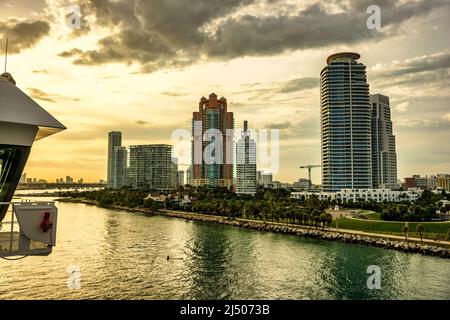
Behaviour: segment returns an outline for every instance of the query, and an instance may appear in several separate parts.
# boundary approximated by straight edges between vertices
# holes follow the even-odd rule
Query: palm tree
[[[316,215],[315,214],[313,218],[315,225],[316,230],[318,227],[318,225],[320,221],[320,216]]]
[[[406,224],[402,227],[402,231],[405,235],[405,238],[407,242],[408,240],[407,235],[409,231],[409,228],[407,224]]]
[[[441,206],[439,210],[441,214],[441,215],[445,216],[447,211],[447,210],[446,206]]]
[[[421,242],[422,244],[422,234],[424,231],[424,226],[422,224],[418,224],[416,227],[416,232],[420,234]]]
[[[305,223],[305,225],[309,225],[311,215],[310,217],[310,214],[307,212],[306,211],[303,215]]]
[[[297,209],[297,217],[298,221],[297,219],[298,224],[302,224],[300,225],[304,224],[304,213],[301,209]]]
[[[326,216],[326,223],[329,229],[331,226],[333,217],[332,216],[330,213],[327,213]]]
[[[327,215],[324,211],[324,213],[321,213],[319,217],[319,221],[320,221],[322,225],[322,229],[326,228],[325,227],[325,224],[327,220]]]

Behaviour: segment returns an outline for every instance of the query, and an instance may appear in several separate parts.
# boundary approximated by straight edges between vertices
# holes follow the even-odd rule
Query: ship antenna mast
[[[7,68],[7,64],[8,50],[8,38],[6,38],[6,46],[5,55],[5,59],[4,72],[6,73]]]

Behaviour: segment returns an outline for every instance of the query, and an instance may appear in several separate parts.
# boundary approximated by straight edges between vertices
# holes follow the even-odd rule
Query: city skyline
[[[66,1],[25,1],[19,0],[6,7],[6,2],[1,2],[0,23],[5,26],[0,33],[2,54],[6,30],[10,30],[10,54],[8,68],[20,88],[65,124],[68,130],[47,140],[47,144],[35,143],[25,170],[30,176],[38,176],[50,181],[65,176],[70,168],[71,175],[83,177],[87,181],[106,180],[106,153],[105,132],[120,130],[128,137],[128,145],[159,143],[171,144],[170,135],[174,128],[190,128],[191,113],[199,97],[206,92],[218,92],[228,98],[229,107],[235,114],[236,124],[248,119],[254,128],[280,128],[280,171],[274,174],[274,180],[292,182],[306,176],[306,172],[297,168],[302,164],[320,163],[320,112],[318,75],[326,57],[335,52],[352,51],[360,53],[366,66],[370,92],[389,96],[397,147],[398,177],[450,172],[450,152],[446,146],[450,137],[449,84],[450,53],[446,47],[449,22],[446,18],[447,4],[443,1],[419,1],[408,4],[380,4],[382,11],[382,29],[370,30],[366,28],[367,6],[364,1],[336,2],[329,5],[319,5],[317,1],[305,1],[299,4],[279,3],[247,4],[237,1],[221,11],[198,23],[208,24],[220,14],[226,21],[207,26],[214,32],[218,28],[223,31],[222,54],[212,41],[210,47],[202,45],[205,57],[192,59],[176,55],[180,46],[185,46],[185,53],[193,53],[187,38],[180,38],[176,28],[167,33],[162,27],[178,10],[159,9],[160,15],[169,19],[145,27],[158,32],[168,39],[169,47],[166,55],[159,51],[145,59],[155,62],[152,66],[139,60],[139,52],[153,51],[138,47],[133,41],[124,42],[122,37],[132,28],[120,24],[120,32],[111,28],[113,19],[128,19],[129,12],[120,17],[117,7],[108,2],[104,2],[112,17],[104,17],[101,9],[90,2],[83,9],[89,29],[84,24],[80,30],[70,30],[65,25]],[[275,18],[285,21],[284,26],[274,26],[282,41],[278,45],[265,36],[266,42],[241,47],[227,37],[231,29],[258,22],[264,25]],[[322,42],[308,37],[308,32],[300,28],[294,36],[295,41],[288,37],[288,27],[297,24],[304,26],[309,24],[321,34]],[[125,47],[116,60],[106,56],[109,43],[100,39],[120,40]],[[181,26],[192,26],[196,36],[206,36],[194,22],[194,13],[188,10]],[[25,41],[20,38],[20,23],[33,24],[36,33]],[[336,33],[327,31],[325,22],[342,21],[335,24]],[[320,183],[320,169],[313,172],[313,183]],[[165,59],[171,63],[159,66],[157,62]],[[13,18],[26,19],[20,22]],[[242,34],[249,37],[258,35]]]

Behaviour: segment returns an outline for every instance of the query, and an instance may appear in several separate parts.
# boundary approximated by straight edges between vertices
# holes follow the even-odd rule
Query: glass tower
[[[177,166],[174,166],[174,160],[172,157],[172,146],[164,144],[156,144],[152,145],[140,145],[130,146],[130,168],[128,176],[128,179],[132,187],[138,189],[147,189],[164,191],[173,189],[175,185],[174,181],[176,177]]]
[[[326,66],[322,69],[320,86],[321,94],[321,139],[322,176],[323,192],[335,192],[347,188],[372,188],[371,129],[371,107],[369,97],[369,86],[367,82],[365,65],[357,61],[361,56],[356,53],[337,53],[328,57]]]
[[[254,139],[250,139],[250,132],[248,129],[248,125],[247,121],[244,121],[244,129],[241,133],[241,137],[237,143],[236,148],[237,152],[236,157],[236,194],[249,194],[254,195],[257,191],[257,175],[256,152],[256,143]]]
[[[108,151],[107,174],[107,178],[108,188],[115,188],[116,182],[116,169],[115,165],[116,163],[115,159],[115,155],[117,148],[122,146],[122,133],[119,131],[113,131],[108,133]]]
[[[397,187],[397,161],[395,141],[395,136],[393,135],[393,131],[390,108],[389,97],[379,94],[370,95],[372,115],[372,176],[373,188],[383,188],[392,189]]]

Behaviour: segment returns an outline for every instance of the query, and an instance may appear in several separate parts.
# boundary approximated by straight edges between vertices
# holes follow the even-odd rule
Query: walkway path
[[[348,229],[334,228],[329,228],[319,228],[319,230],[342,233],[343,234],[351,234],[372,237],[382,238],[388,240],[394,240],[405,241],[405,237],[387,234],[366,232],[362,231]],[[293,227],[307,229],[315,229],[315,227],[309,226],[277,222],[266,221],[240,218],[236,218],[235,220],[244,222],[263,223],[271,224],[276,225]],[[450,241],[445,241],[441,240],[437,241],[429,239],[424,238],[422,242],[424,244],[434,245],[435,246],[450,247]],[[226,219],[226,217],[213,215],[208,215],[196,213],[180,211],[173,211],[187,214],[196,215],[200,216],[222,218]],[[419,243],[421,242],[420,238],[414,237],[408,237],[408,242],[415,242]],[[165,211],[170,212],[173,210],[159,210],[165,213]]]

